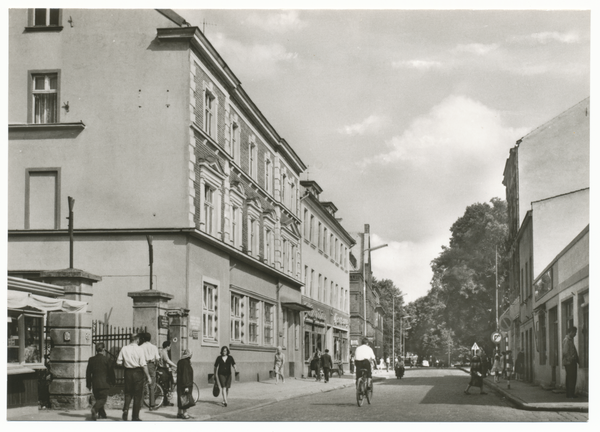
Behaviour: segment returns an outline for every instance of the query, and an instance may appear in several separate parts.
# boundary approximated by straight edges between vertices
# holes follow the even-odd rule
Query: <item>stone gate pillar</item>
[[[168,303],[174,296],[167,293],[155,290],[142,290],[144,291],[131,292],[127,295],[133,299],[133,328],[146,328],[146,330],[151,336],[151,342],[160,349],[163,342],[167,339],[168,327],[168,319],[166,312],[168,309]]]
[[[188,346],[188,327],[189,309],[179,308],[169,309],[167,313],[170,319],[171,354],[172,360],[176,363],[180,359],[183,352]]]
[[[90,392],[86,387],[86,371],[88,359],[92,356],[92,333],[91,329],[92,319],[92,287],[94,283],[101,281],[101,277],[96,276],[79,269],[65,269],[52,271],[43,271],[40,275],[44,282],[64,287],[65,291],[63,298],[71,300],[87,302],[88,306],[86,313],[50,312],[48,316],[47,323],[54,346],[50,355],[51,370],[54,375],[54,379],[49,388],[51,404],[53,408],[59,408],[82,409],[87,407]]]

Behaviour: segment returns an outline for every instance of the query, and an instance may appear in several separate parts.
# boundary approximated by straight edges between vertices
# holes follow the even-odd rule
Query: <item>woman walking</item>
[[[232,380],[232,369],[237,372],[235,365],[236,365],[234,358],[230,354],[230,350],[226,345],[221,348],[220,354],[216,359],[214,366],[214,376],[218,377],[217,382],[223,397],[223,406],[227,408],[228,400],[227,402],[228,391],[231,386]]]
[[[186,348],[183,353],[181,358],[177,364],[177,395],[178,411],[177,418],[186,419],[190,419],[191,417],[187,412],[188,408],[195,405],[192,395],[193,379],[193,370],[191,366],[191,362],[192,352]]]
[[[494,358],[494,362],[492,368],[492,372],[494,376],[494,382],[498,383],[500,381],[500,377],[504,368],[503,361],[503,356],[502,356],[498,353],[496,353]]]
[[[310,364],[311,370],[315,373],[316,377],[316,381],[320,381],[321,379],[320,373],[321,365],[321,353],[319,348],[317,348],[312,359]]]
[[[465,394],[470,394],[469,390],[471,386],[475,386],[480,388],[480,394],[488,394],[483,391],[483,384],[484,368],[481,357],[479,355],[479,350],[477,350],[475,355],[471,359],[471,367],[470,371],[471,375],[471,379],[468,385],[464,391]]]
[[[274,363],[274,369],[276,381],[277,385],[279,381],[279,377],[281,377],[282,383],[285,383],[284,371],[285,355],[283,354],[281,346],[278,346],[275,354]]]

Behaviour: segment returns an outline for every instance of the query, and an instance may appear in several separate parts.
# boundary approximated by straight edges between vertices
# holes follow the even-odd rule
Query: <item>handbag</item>
[[[186,393],[183,393],[179,395],[180,408],[182,409],[186,409],[195,405],[195,403],[190,392]]]
[[[218,397],[220,393],[220,389],[215,380],[215,382],[213,388],[213,395],[214,397]]]

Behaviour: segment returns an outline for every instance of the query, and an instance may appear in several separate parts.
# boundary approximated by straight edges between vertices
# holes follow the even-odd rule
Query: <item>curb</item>
[[[570,404],[550,402],[551,403],[527,403],[517,396],[514,395],[501,388],[492,382],[484,379],[484,384],[496,393],[502,396],[512,403],[518,409],[530,411],[555,411],[578,412],[589,412],[589,407],[587,402],[585,405],[578,406]],[[470,372],[462,368],[458,368],[466,373],[470,373]]]

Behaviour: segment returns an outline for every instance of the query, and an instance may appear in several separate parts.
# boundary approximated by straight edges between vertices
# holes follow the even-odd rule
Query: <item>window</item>
[[[58,72],[50,73],[31,73],[31,107],[31,122],[37,124],[50,124],[58,122]]]
[[[265,163],[265,188],[267,192],[272,193],[272,182],[273,170],[273,166],[270,160],[266,158]]]
[[[26,169],[25,228],[26,229],[60,229],[60,168],[54,169]]]
[[[314,282],[315,274],[314,270],[311,270],[310,287],[309,297],[314,298],[314,294],[316,294],[313,292],[314,288]]]
[[[292,212],[292,213],[296,214],[296,192],[295,185],[294,183],[290,183],[290,196],[291,202],[290,209]]]
[[[336,297],[337,299],[336,293],[334,289],[334,283],[335,282],[331,281],[329,290],[330,292],[330,305],[337,307],[336,304]]]
[[[203,290],[203,340],[205,341],[216,342],[217,336],[217,315],[216,311],[217,291],[217,287],[208,283],[204,283]]]
[[[260,301],[253,299],[249,299],[249,343],[258,344],[259,340],[260,308]]]
[[[273,249],[272,245],[273,241],[272,237],[273,233],[270,229],[266,229],[265,232],[265,259],[268,264],[271,265],[273,264]]]
[[[231,340],[234,342],[243,342],[242,339],[242,297],[233,293],[231,296]]]
[[[254,219],[250,219],[249,228],[249,252],[252,254],[257,255],[258,253],[258,241],[257,228],[258,222]]]
[[[43,316],[32,313],[24,313],[21,311],[9,310],[7,328],[8,332],[7,345],[7,363],[10,364],[38,364],[43,362],[43,343]]]
[[[255,144],[251,142],[249,145],[249,176],[256,180],[257,176],[257,149],[256,144]]]
[[[319,274],[318,279],[318,285],[317,300],[322,301],[323,299],[323,288],[322,281],[323,283],[323,278],[321,274]]]
[[[204,111],[203,124],[204,130],[209,136],[213,137],[214,129],[215,129],[214,120],[216,118],[215,113],[215,98],[213,94],[207,89],[204,93]]]
[[[31,24],[35,27],[49,27],[53,26],[55,27],[60,25],[61,11],[60,9],[33,9],[32,13],[32,17]]]
[[[329,249],[328,248],[328,230],[325,226],[324,230],[323,243],[323,249],[325,254],[328,254]]]
[[[308,214],[308,210],[305,209],[304,212],[304,217],[303,221],[304,225],[304,236],[308,241],[310,234],[310,230]]]
[[[287,193],[286,195],[287,177],[285,174],[282,174],[281,187],[281,203],[285,205],[286,205]]]
[[[236,163],[239,164],[240,162],[240,128],[238,123],[232,122],[230,127],[231,147],[231,155]]]
[[[305,265],[304,270],[304,287],[302,287],[302,294],[304,295],[308,295],[309,291],[309,271],[308,266]]]
[[[274,306],[268,303],[263,303],[264,307],[264,345],[273,345],[274,339]]]
[[[288,244],[287,240],[283,239],[282,256],[282,268],[284,272],[289,270],[288,265]]]
[[[208,185],[204,185],[204,213],[205,231],[212,234],[214,229],[214,217],[215,209],[213,201],[214,197],[214,190]]]
[[[310,241],[313,242],[314,242],[314,217],[312,214],[310,217]]]
[[[330,298],[330,295],[328,287],[328,281],[327,277],[324,277],[323,284],[323,288],[324,294],[323,301],[324,303],[328,303]]]
[[[322,248],[322,223],[320,222],[318,222],[318,247],[320,251]]]
[[[239,235],[238,231],[240,226],[240,208],[236,206],[232,206],[232,210],[231,231],[231,241],[236,248],[239,244]]]
[[[295,251],[293,246],[290,241],[289,243],[288,241],[288,272],[293,275],[294,273],[294,257]]]
[[[329,246],[330,244],[330,249],[329,254],[332,259],[333,259],[334,255],[334,237],[332,233],[330,236],[330,241]]]

